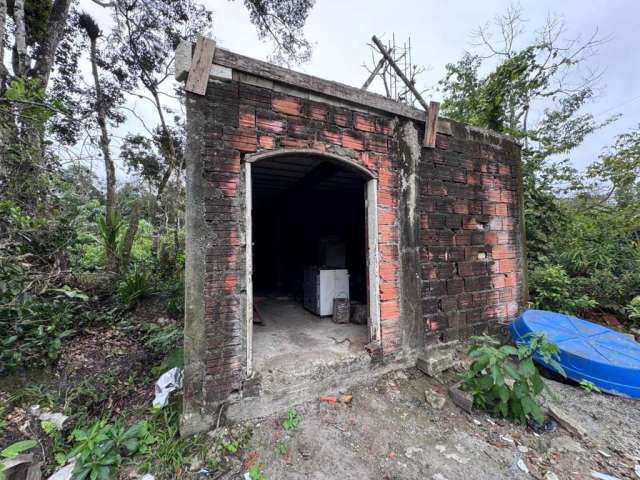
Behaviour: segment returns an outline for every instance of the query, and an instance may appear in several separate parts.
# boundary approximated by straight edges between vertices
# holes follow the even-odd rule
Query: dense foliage
[[[571,164],[571,153],[589,135],[604,125],[616,120],[615,116],[600,122],[583,110],[598,85],[598,73],[584,75],[584,66],[591,57],[597,55],[597,47],[605,40],[594,35],[585,41],[564,38],[565,31],[561,20],[550,18],[534,36],[527,36],[520,10],[511,8],[506,15],[496,18],[497,33],[483,27],[476,32],[478,51],[466,53],[459,62],[447,65],[447,74],[439,86],[444,95],[443,110],[446,115],[469,124],[492,129],[511,135],[522,143],[526,229],[531,301],[535,307],[571,313],[583,313],[593,309],[630,319],[640,293],[640,201],[638,183],[640,168],[640,129],[620,135],[612,148],[598,158],[595,154],[587,171],[580,173]]]

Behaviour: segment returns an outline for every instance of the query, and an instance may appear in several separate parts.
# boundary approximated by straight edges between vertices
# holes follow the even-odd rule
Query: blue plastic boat
[[[510,325],[510,334],[516,343],[527,343],[527,334],[533,332],[544,332],[548,340],[558,345],[560,350],[558,362],[563,368],[568,378],[577,381],[588,380],[605,392],[617,395],[640,398],[640,344],[626,336],[603,326],[571,316],[540,310],[527,310]],[[535,358],[536,362],[552,370],[556,370],[540,358]]]

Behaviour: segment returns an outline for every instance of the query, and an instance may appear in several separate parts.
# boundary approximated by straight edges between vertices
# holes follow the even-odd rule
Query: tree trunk
[[[13,64],[14,76],[19,77],[23,76],[26,72],[27,58],[26,31],[24,15],[24,0],[15,0],[14,3],[13,15],[15,26],[15,39],[13,55]]]
[[[8,72],[4,64],[4,58],[6,25],[7,7],[6,0],[0,0],[0,96],[3,96],[6,86],[8,76]]]
[[[166,123],[159,98],[157,90],[149,89],[153,96],[155,104],[159,117],[163,133],[168,143],[168,164],[167,169],[164,173],[158,188],[157,197],[158,201],[160,202],[163,193],[176,165],[177,159],[174,142],[170,131]]]
[[[129,265],[133,243],[138,229],[140,214],[139,202],[137,200],[133,206],[129,219],[128,227],[123,239],[120,253],[119,272],[122,273],[127,271]]]
[[[42,88],[46,90],[55,59],[55,53],[64,33],[69,10],[72,0],[54,0],[48,19],[46,32],[41,43],[35,53],[35,64],[32,70],[32,75],[40,80]]]
[[[91,38],[90,56],[93,78],[94,78],[96,97],[96,110],[101,134],[100,135],[99,145],[103,155],[105,167],[106,185],[105,212],[105,222],[107,229],[110,233],[114,232],[115,206],[116,197],[115,186],[115,167],[109,149],[110,139],[107,128],[107,111],[101,88],[97,65],[96,39]],[[117,260],[117,256],[112,245],[106,244],[106,262],[107,270],[113,272],[117,271],[118,264]]]

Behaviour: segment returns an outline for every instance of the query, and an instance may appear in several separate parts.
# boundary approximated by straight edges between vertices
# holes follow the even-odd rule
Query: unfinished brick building
[[[435,124],[435,148],[424,148],[425,112],[357,88],[305,75],[217,48],[214,43],[207,54],[181,45],[177,75],[187,78],[187,201],[185,357],[185,401],[183,432],[203,430],[215,422],[220,404],[228,404],[227,415],[234,419],[258,416],[339,387],[346,387],[373,373],[411,364],[419,352],[491,329],[497,323],[513,319],[526,301],[520,147],[504,136],[439,118]],[[359,323],[338,324],[314,314],[319,312],[307,302],[307,288],[318,289],[322,270],[347,272],[344,291],[333,290],[333,297],[348,298]]]

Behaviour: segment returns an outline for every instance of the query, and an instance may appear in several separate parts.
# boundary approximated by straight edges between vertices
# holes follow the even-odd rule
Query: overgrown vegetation
[[[33,449],[36,460],[43,460],[45,476],[75,456],[74,478],[112,479],[127,469],[152,472],[158,479],[183,478],[195,462],[215,472],[230,454],[240,455],[248,437],[228,431],[214,442],[198,435],[184,440],[178,435],[179,401],[160,411],[149,411],[154,379],[169,368],[183,365],[182,337],[184,248],[184,119],[181,112],[182,87],[172,83],[172,53],[180,40],[195,40],[197,34],[208,34],[213,13],[201,3],[158,0],[96,2],[97,15],[110,21],[100,23],[70,0],[0,2],[0,372],[11,394],[0,389],[0,443],[4,457],[39,443],[40,449]],[[275,56],[286,63],[307,59],[311,50],[301,31],[314,1],[250,1],[243,2],[260,36],[273,42]],[[35,406],[70,417],[62,430],[30,411]],[[141,117],[141,102],[149,107]]]
[[[541,426],[544,422],[544,412],[538,398],[545,386],[534,361],[534,356],[536,356],[559,372],[564,373],[562,368],[556,360],[559,351],[556,345],[545,340],[544,334],[528,334],[524,342],[516,345],[502,345],[493,336],[472,337],[468,353],[473,362],[463,378],[463,389],[473,396],[475,406],[492,411],[496,414],[522,424],[526,424],[527,420],[531,418]]]
[[[580,173],[572,164],[572,152],[590,135],[603,126],[615,121],[616,117],[599,119],[584,111],[599,86],[600,73],[589,68],[590,60],[598,55],[598,47],[610,39],[594,33],[585,40],[567,37],[563,19],[550,16],[545,24],[530,30],[520,8],[512,7],[492,24],[475,32],[475,50],[467,52],[458,62],[447,65],[447,73],[439,88],[444,95],[443,112],[451,118],[511,135],[523,143],[525,211],[531,301],[535,307],[575,314],[597,311],[615,314],[622,320],[631,320],[636,310],[632,303],[640,290],[640,128],[619,135],[614,145],[599,155],[596,151],[588,168]]]

